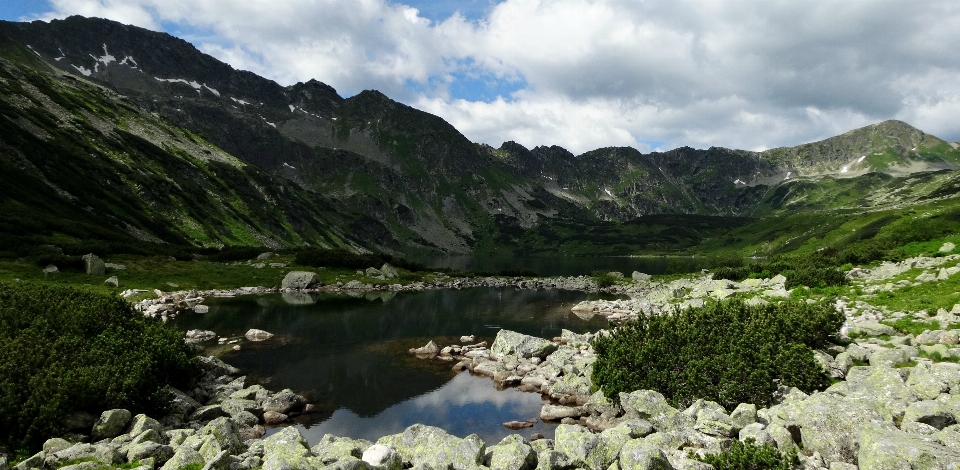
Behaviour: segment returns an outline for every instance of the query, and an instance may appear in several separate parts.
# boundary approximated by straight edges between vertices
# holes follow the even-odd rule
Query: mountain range
[[[527,147],[507,141],[498,148],[474,143],[441,118],[400,103],[372,89],[344,99],[331,87],[315,80],[288,86],[234,68],[167,34],[105,20],[75,16],[63,20],[0,23],[0,113],[4,131],[0,139],[0,230],[12,245],[44,240],[56,244],[102,241],[123,245],[158,243],[192,246],[252,245],[274,247],[309,245],[398,253],[496,251],[532,229],[594,225],[666,214],[755,217],[801,211],[884,208],[919,198],[952,195],[954,170],[960,169],[960,147],[898,121],[885,121],[818,142],[758,152],[714,147],[703,150],[686,147],[646,154],[629,147],[603,148],[576,155],[558,146]]]

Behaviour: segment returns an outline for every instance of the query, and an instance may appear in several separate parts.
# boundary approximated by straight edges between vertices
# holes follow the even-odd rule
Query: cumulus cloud
[[[287,84],[316,77],[349,96],[369,87],[447,119],[471,139],[496,146],[508,139],[530,146],[559,144],[577,153],[604,146],[629,145],[645,151],[688,145],[762,149],[817,140],[884,119],[900,118],[945,139],[960,140],[955,118],[960,110],[960,65],[954,55],[960,44],[960,4],[950,0],[849,2],[845,0],[744,2],[601,0],[502,0],[471,20],[457,13],[430,21],[415,8],[418,1],[342,0],[53,0],[48,18],[76,14],[105,17],[154,29],[172,24],[211,32],[213,38],[195,41],[199,48],[229,63]],[[463,89],[492,85],[502,96],[481,100],[464,96]],[[436,12],[437,0],[418,0]]]

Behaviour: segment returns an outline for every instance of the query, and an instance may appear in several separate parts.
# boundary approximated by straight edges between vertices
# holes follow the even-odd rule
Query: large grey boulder
[[[864,321],[862,322],[857,322],[852,325],[850,329],[850,333],[853,333],[870,336],[889,335],[896,335],[897,331],[892,327],[877,322],[869,321]]]
[[[799,432],[804,451],[818,452],[829,461],[839,461],[856,464],[857,440],[858,434],[865,429],[896,430],[892,419],[884,416],[871,403],[861,400],[844,398],[828,393],[818,393],[805,400],[791,403],[778,410],[777,418],[782,419],[788,429],[793,429],[793,434]],[[767,428],[768,432],[775,426],[771,425]]]
[[[283,414],[288,414],[292,411],[298,411],[303,405],[303,401],[301,397],[289,389],[285,389],[262,401],[262,408],[264,412],[272,411]]]
[[[629,393],[619,393],[620,403],[623,408],[625,417],[643,419],[651,422],[658,431],[663,432],[678,429],[692,428],[695,423],[695,418],[683,413],[669,405],[663,395],[658,392],[650,390],[640,390]]]
[[[533,470],[537,464],[537,455],[528,443],[520,435],[513,434],[505,438],[498,444],[489,448],[488,451],[490,458],[489,466],[490,470]]]
[[[537,465],[536,470],[564,470],[573,468],[570,458],[564,453],[554,450],[550,448],[539,450],[537,457]],[[540,441],[534,441],[535,443]]]
[[[281,286],[284,289],[291,289],[300,290],[314,287],[320,283],[316,272],[296,271],[292,271],[287,273],[282,281]]]
[[[162,466],[160,470],[178,470],[193,466],[204,466],[206,463],[199,452],[188,446],[180,446],[171,458]]]
[[[91,432],[92,438],[95,442],[104,439],[111,439],[118,436],[123,433],[131,419],[131,415],[130,411],[123,409],[111,409],[103,412],[98,420],[94,425]]]
[[[932,400],[937,398],[940,394],[949,391],[950,387],[947,383],[943,381],[939,375],[932,372],[930,367],[923,363],[918,363],[911,371],[906,383],[907,387],[915,393],[920,399]]]
[[[418,424],[406,428],[401,434],[382,437],[377,443],[392,446],[399,451],[405,462],[410,462],[414,467],[427,466],[436,469],[471,470],[482,464],[486,451],[486,446],[478,436],[473,434],[462,439],[451,435],[439,428]]]
[[[887,367],[858,367],[851,368],[847,375],[844,394],[850,399],[862,403],[868,403],[877,411],[891,422],[901,418],[908,404],[918,400],[917,394],[906,385],[898,369]]]
[[[315,446],[310,449],[313,454],[318,457],[322,464],[327,465],[340,461],[349,460],[353,458],[357,459],[361,459],[364,453],[372,444],[372,442],[362,439],[355,440],[348,437],[339,437],[329,434],[325,434]]]
[[[757,409],[755,404],[740,403],[737,407],[730,415],[730,419],[737,428],[741,429],[750,424],[757,422]]]
[[[515,355],[522,358],[528,358],[535,357],[544,358],[557,349],[559,347],[554,343],[545,339],[531,336],[507,330],[500,330],[497,335],[491,347],[491,353],[502,356],[511,355]]]
[[[619,466],[621,470],[672,470],[672,466],[663,451],[658,447],[642,439],[633,439],[626,442],[622,447],[619,454]]]
[[[730,417],[716,409],[705,408],[699,410],[697,414],[696,423],[694,427],[695,430],[705,434],[723,437],[731,437],[736,436],[740,428],[734,423]]]
[[[908,406],[902,420],[903,423],[917,422],[931,426],[939,431],[950,425],[957,424],[957,417],[942,402],[930,400],[926,400],[913,403]]]
[[[374,444],[367,448],[363,453],[361,459],[366,462],[371,466],[379,470],[402,470],[403,466],[402,458],[399,452],[394,448],[390,446],[381,444]]]
[[[128,462],[136,462],[145,459],[150,458],[154,459],[155,464],[159,465],[163,465],[174,456],[175,452],[172,446],[147,441],[132,445],[130,447],[126,454],[126,458]]]
[[[616,461],[624,444],[631,439],[628,429],[622,428],[616,428],[608,429],[599,434],[595,434],[582,426],[560,424],[556,430],[555,437],[555,450],[566,454],[575,466],[588,468],[592,470],[605,470]]]
[[[198,431],[197,435],[204,436],[210,436],[217,441],[221,449],[234,454],[242,452],[244,448],[240,437],[238,424],[233,420],[225,417],[220,417],[210,422]]]
[[[319,463],[312,456],[303,437],[295,427],[287,427],[263,440],[263,469],[270,468],[278,469],[285,468],[294,469],[320,467]]]
[[[399,274],[395,267],[385,262],[379,271],[383,274],[383,276],[389,279],[397,278]]]
[[[582,412],[581,408],[557,405],[546,404],[541,407],[540,418],[544,421],[558,421],[564,418],[576,418],[581,416]]]
[[[888,430],[869,428],[862,432],[860,436],[859,450],[857,456],[859,468],[863,470],[910,469],[917,470],[954,470],[960,466],[960,450],[941,445],[928,439],[896,430]]]
[[[152,430],[161,435],[163,432],[163,426],[156,420],[144,414],[139,414],[134,416],[126,433],[133,437],[140,435],[146,431]]]
[[[92,253],[89,253],[82,256],[85,267],[86,274],[91,275],[102,276],[106,274],[106,266],[102,259]]]

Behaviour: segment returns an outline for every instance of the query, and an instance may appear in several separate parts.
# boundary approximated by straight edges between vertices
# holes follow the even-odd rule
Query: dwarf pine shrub
[[[718,454],[709,454],[702,457],[693,454],[692,458],[709,464],[716,470],[789,470],[799,465],[799,460],[796,449],[792,449],[783,455],[771,444],[757,445],[753,438],[749,438],[744,442],[733,440],[731,447]]]
[[[64,287],[0,283],[0,444],[23,450],[35,449],[46,439],[59,432],[59,425],[65,415],[74,411],[85,411],[97,415],[105,409],[120,408],[151,414],[162,413],[169,402],[163,388],[167,385],[186,388],[199,371],[196,360],[185,346],[180,333],[156,320],[135,312],[129,303],[117,297]]]
[[[659,391],[676,407],[686,407],[698,398],[713,400],[730,410],[740,403],[752,403],[762,407],[770,404],[779,385],[792,386],[807,392],[829,386],[829,380],[813,357],[813,349],[826,347],[830,338],[842,325],[844,317],[828,304],[808,304],[799,300],[761,306],[747,306],[738,299],[651,317],[641,316],[618,327],[608,336],[598,336],[592,343],[598,358],[593,367],[592,379],[611,399],[617,399],[619,393],[647,389]]]

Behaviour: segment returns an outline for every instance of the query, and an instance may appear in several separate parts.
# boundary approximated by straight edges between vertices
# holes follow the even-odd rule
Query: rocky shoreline
[[[553,440],[514,434],[491,446],[475,435],[459,438],[433,427],[415,424],[399,434],[384,436],[375,442],[326,435],[311,449],[294,426],[263,439],[265,429],[313,408],[291,390],[273,393],[257,385],[247,386],[237,370],[212,357],[202,359],[204,373],[196,388],[187,392],[173,391],[173,413],[157,419],[112,409],[99,416],[69,416],[63,424],[71,432],[46,442],[44,450],[12,467],[18,470],[66,468],[72,470],[102,468],[174,469],[185,468],[233,470],[330,468],[351,469],[451,468],[632,470],[641,468],[710,470],[711,466],[691,458],[693,454],[719,453],[738,439],[773,445],[782,451],[798,450],[803,469],[951,469],[960,467],[960,364],[930,359],[959,357],[960,308],[931,312],[892,312],[860,300],[840,300],[835,304],[849,320],[842,332],[856,338],[815,353],[821,367],[837,381],[825,391],[808,395],[798,390],[782,388],[776,404],[765,409],[744,402],[731,411],[711,401],[699,400],[685,410],[673,408],[660,393],[646,389],[620,395],[616,404],[594,390],[590,376],[595,358],[589,341],[605,330],[582,335],[567,331],[553,339],[537,338],[501,329],[493,343],[428,345],[410,351],[424,359],[450,362],[456,369],[490,377],[499,388],[512,386],[551,398],[536,418],[559,423]],[[712,279],[709,275],[658,283],[636,273],[633,282],[604,290],[631,295],[630,299],[581,303],[573,311],[586,315],[603,314],[616,321],[736,295],[751,303],[773,302],[790,296],[781,277],[740,282]],[[935,258],[917,258],[867,269],[855,268],[846,275],[869,294],[944,279],[960,271],[958,255]],[[169,317],[179,310],[203,307],[203,298],[252,294],[362,291],[369,286],[336,285],[169,293],[155,292],[159,298],[142,300],[136,305],[145,315]],[[410,290],[475,287],[562,288],[591,291],[601,290],[590,277],[529,280],[517,278],[453,279],[436,283],[373,287],[367,290]],[[942,329],[904,336],[878,321],[908,317],[938,321]],[[923,271],[909,280],[897,279],[916,269]],[[520,430],[526,422],[505,423]],[[463,337],[461,343],[473,343],[473,338]],[[0,457],[0,470],[9,467]]]

